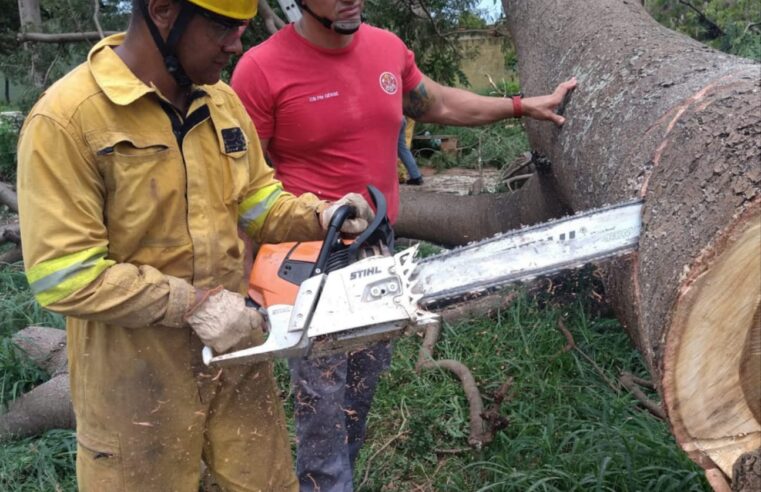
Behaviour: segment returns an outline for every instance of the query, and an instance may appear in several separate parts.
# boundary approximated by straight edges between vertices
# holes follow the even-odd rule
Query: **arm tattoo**
[[[422,82],[415,88],[403,96],[403,110],[404,114],[414,119],[417,119],[429,111],[435,102],[435,98],[427,92],[424,82]]]

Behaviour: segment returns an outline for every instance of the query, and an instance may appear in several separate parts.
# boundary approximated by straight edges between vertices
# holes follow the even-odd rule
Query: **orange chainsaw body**
[[[248,294],[251,299],[259,305],[265,308],[278,304],[294,305],[300,285],[311,273],[323,244],[322,240],[312,242],[291,242],[276,244],[263,244],[257,253],[249,279]]]

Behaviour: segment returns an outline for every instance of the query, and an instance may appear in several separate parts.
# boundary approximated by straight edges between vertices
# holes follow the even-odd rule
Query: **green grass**
[[[33,299],[20,264],[0,268],[0,409],[5,409],[14,399],[47,379],[47,375],[14,350],[10,336],[18,330],[30,325],[36,324],[61,328],[63,324],[63,318],[43,310]],[[40,437],[0,443],[0,490],[26,492],[76,490],[75,467],[75,440],[73,431],[53,430]]]
[[[648,377],[641,359],[616,321],[596,313],[600,310],[589,301],[587,285],[579,284],[554,297],[522,295],[494,319],[476,319],[445,326],[434,357],[457,359],[471,367],[487,408],[496,389],[510,377],[515,381],[500,410],[509,420],[509,426],[496,434],[494,441],[477,451],[468,447],[468,406],[459,383],[451,373],[432,369],[418,374],[414,370],[421,337],[405,337],[396,343],[392,369],[382,378],[369,419],[368,441],[362,451],[355,474],[355,485],[362,483],[361,491],[640,491],[709,491],[702,472],[678,449],[666,425],[642,410],[627,392],[613,389],[621,370]],[[70,431],[51,431],[40,437],[0,444],[0,491],[75,491],[75,438]],[[1,398],[4,405],[45,378],[41,372],[14,354],[8,336],[31,323],[61,326],[61,319],[37,308],[33,302],[20,267],[0,268],[0,318],[3,322],[0,342]],[[557,328],[557,318],[562,317],[579,350],[595,361],[594,365],[576,351],[562,351],[568,341]],[[278,363],[279,382],[287,385],[286,365]]]
[[[76,491],[75,459],[76,451],[76,441],[73,431],[61,430],[53,430],[37,438],[30,438],[0,445],[0,490],[11,492]]]
[[[701,471],[678,449],[666,425],[638,407],[634,399],[624,391],[613,389],[622,370],[645,376],[644,364],[615,320],[603,318],[591,319],[585,300],[540,309],[538,300],[524,296],[494,320],[473,320],[446,327],[435,354],[437,359],[452,358],[466,363],[474,373],[487,407],[496,389],[510,376],[514,380],[508,401],[501,403],[501,413],[509,418],[509,426],[497,434],[494,441],[479,451],[467,448],[468,406],[461,387],[453,375],[439,370],[414,373],[419,341],[414,336],[397,343],[393,367],[379,388],[371,416],[369,440],[363,450],[354,483],[362,482],[367,465],[372,470],[362,490],[509,491],[564,491],[577,490],[624,491],[647,490],[668,491],[709,490]],[[595,361],[603,374],[576,351],[562,352],[566,339],[556,327],[558,316],[563,318],[579,349]]]

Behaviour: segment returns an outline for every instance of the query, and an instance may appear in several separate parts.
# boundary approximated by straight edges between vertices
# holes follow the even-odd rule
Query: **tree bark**
[[[528,208],[539,221],[552,215],[536,203],[558,203],[576,212],[641,197],[644,202],[639,252],[606,265],[605,288],[615,311],[645,359],[661,394],[674,437],[692,459],[708,470],[717,469],[730,478],[737,457],[761,448],[761,304],[761,147],[761,101],[759,64],[721,53],[657,24],[638,3],[626,0],[502,0],[518,56],[521,85],[527,96],[550,93],[558,83],[574,75],[580,83],[563,108],[567,121],[561,129],[547,122],[525,121],[531,148],[551,161],[551,175],[533,176],[514,198],[493,196],[439,198],[425,203],[423,194],[414,201],[403,195],[402,217],[424,210],[415,221],[402,222],[407,229],[424,231],[420,238],[476,240],[513,226]],[[553,182],[542,190],[537,181]]]
[[[514,193],[488,194],[461,196],[402,189],[400,193],[401,205],[399,215],[394,228],[397,235],[408,238],[421,239],[445,246],[460,245],[525,225],[567,215],[570,211],[556,187],[555,179],[552,175],[535,174],[525,185]]]
[[[18,0],[18,5],[20,24],[20,32],[24,33],[29,32],[39,32],[42,26],[40,4],[40,0]],[[44,68],[40,66],[39,56],[24,43],[24,49],[30,54],[30,75],[34,85],[39,88],[43,87],[44,73]]]

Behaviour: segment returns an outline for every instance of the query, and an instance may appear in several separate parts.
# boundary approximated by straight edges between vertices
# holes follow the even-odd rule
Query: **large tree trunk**
[[[580,84],[565,107],[566,124],[561,130],[550,124],[526,120],[531,147],[551,160],[556,194],[542,199],[531,193],[517,200],[548,203],[555,199],[574,212],[634,198],[644,198],[643,227],[638,253],[607,267],[606,288],[616,312],[644,356],[663,396],[673,434],[690,457],[706,469],[718,468],[730,478],[734,464],[744,454],[761,448],[761,183],[761,96],[758,64],[723,54],[657,24],[637,2],[622,0],[503,0],[507,21],[517,49],[522,89],[529,95],[548,93],[561,81],[575,74]],[[447,196],[440,207],[428,206],[427,222],[446,225],[444,242],[456,243],[460,224],[447,218],[452,211],[464,217],[507,216],[510,210],[477,210],[461,205],[458,197]],[[495,231],[467,224],[468,241],[491,234]],[[501,206],[511,203],[505,198],[490,198]],[[404,201],[400,222],[410,213]]]

